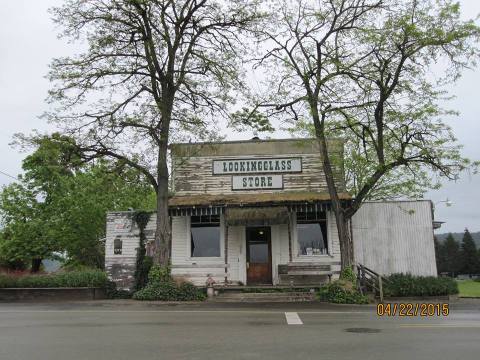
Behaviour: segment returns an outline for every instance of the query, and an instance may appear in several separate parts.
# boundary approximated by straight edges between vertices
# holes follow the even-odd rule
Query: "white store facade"
[[[312,139],[253,140],[211,143],[175,144],[171,146],[173,196],[168,200],[172,231],[171,259],[172,275],[188,279],[201,287],[209,276],[219,285],[318,285],[338,276],[340,268],[340,251],[335,221],[324,177],[317,142]],[[419,275],[436,275],[435,257],[433,242],[433,213],[430,201],[366,203],[356,215],[351,223],[356,261],[382,274],[409,272]],[[112,279],[125,289],[132,286],[140,230],[133,219],[134,212],[112,212],[107,215],[106,269]],[[333,170],[341,200],[346,202],[351,199],[345,188],[343,167],[339,165]],[[341,141],[332,140],[328,143],[331,154],[343,158],[343,145]],[[144,231],[148,243],[153,241],[156,216],[152,216]]]

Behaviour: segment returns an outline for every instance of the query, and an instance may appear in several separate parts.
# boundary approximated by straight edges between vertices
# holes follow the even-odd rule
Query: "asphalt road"
[[[425,318],[378,317],[374,306],[336,306],[321,304],[211,304],[168,305],[108,301],[102,302],[39,304],[0,304],[0,360],[49,360],[110,359],[114,360],[161,359],[380,359],[480,359],[480,303],[474,303],[452,306],[449,316]]]

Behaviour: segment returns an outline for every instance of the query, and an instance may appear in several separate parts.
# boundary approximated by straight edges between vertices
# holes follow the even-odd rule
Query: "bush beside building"
[[[137,300],[149,300],[172,301],[200,301],[205,300],[206,296],[203,290],[198,288],[190,282],[179,279],[173,279],[170,274],[170,268],[164,268],[157,266],[152,266],[148,275],[148,284],[142,289],[133,294],[133,298]]]
[[[59,273],[36,275],[24,275],[0,274],[0,288],[67,288],[88,287],[105,288],[108,282],[108,278],[106,273],[100,270],[86,270],[82,271],[62,272]]]
[[[444,296],[458,294],[459,291],[457,283],[454,279],[446,277],[414,276],[410,274],[393,274],[385,278],[384,287],[384,292],[385,296],[394,297],[405,297],[412,296],[416,297],[433,296]]]

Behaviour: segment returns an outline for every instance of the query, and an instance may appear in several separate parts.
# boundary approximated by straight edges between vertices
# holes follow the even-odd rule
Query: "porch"
[[[186,278],[199,286],[204,286],[207,278],[213,279],[217,285],[226,287],[237,286],[287,286],[317,286],[338,277],[340,269],[340,253],[335,220],[328,197],[325,193],[285,192],[283,193],[175,196],[170,199],[170,213],[172,217],[172,272],[174,276]]]

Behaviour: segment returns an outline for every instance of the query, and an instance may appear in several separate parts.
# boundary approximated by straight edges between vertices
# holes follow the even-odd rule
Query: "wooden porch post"
[[[288,227],[287,232],[288,230],[288,236],[289,254],[289,262],[292,262],[292,244],[291,227],[291,214],[289,211],[288,221],[287,223]]]
[[[228,282],[228,226],[224,215],[224,228],[225,226],[224,233],[224,248],[225,268],[225,276],[224,281],[226,286]]]

